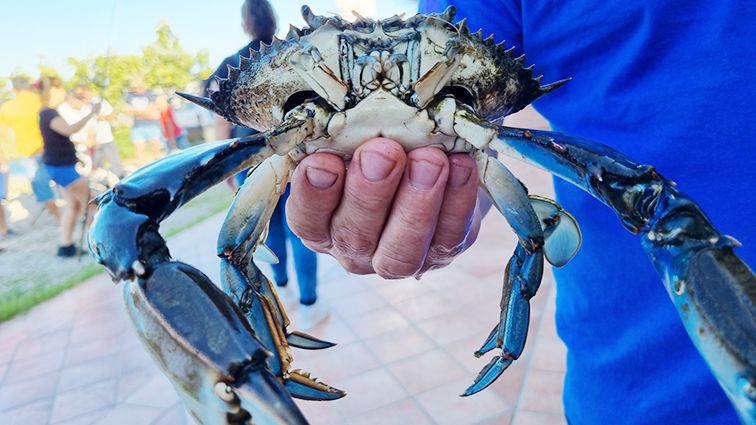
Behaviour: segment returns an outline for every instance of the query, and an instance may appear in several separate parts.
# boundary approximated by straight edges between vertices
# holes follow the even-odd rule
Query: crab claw
[[[254,417],[255,423],[276,424],[303,424],[307,423],[283,384],[268,366],[266,360],[271,354],[265,348],[237,306],[203,274],[191,266],[176,262],[166,262],[156,266],[148,278],[141,279],[124,286],[127,308],[140,338],[171,381],[186,406],[200,423],[218,423],[241,424]]]
[[[149,217],[135,212],[117,203],[111,190],[97,198],[100,213],[96,215],[91,227],[88,237],[89,248],[98,263],[104,265],[115,281],[133,278],[137,275],[144,275],[146,271],[140,255],[140,251],[144,252],[145,247],[138,242],[145,236],[145,231],[148,227]],[[119,228],[118,232],[113,232],[112,228]],[[153,241],[159,245],[161,241]]]
[[[477,393],[488,387],[490,385],[501,375],[514,360],[512,357],[496,356],[484,367],[475,379],[473,384],[469,387],[466,390],[461,396],[466,397]]]
[[[302,349],[312,350],[316,350],[328,348],[335,346],[335,343],[320,339],[306,333],[298,331],[292,331],[286,336],[287,343],[291,346]]]
[[[474,353],[474,357],[478,358],[482,356],[496,347],[497,343],[497,338],[500,332],[498,323],[493,329],[487,338],[484,342],[479,350]]]
[[[284,384],[291,396],[299,399],[321,401],[327,401],[339,399],[345,396],[346,392],[330,386],[313,378],[311,378],[309,372],[305,372],[300,370],[292,370]]]
[[[241,383],[234,383],[233,392],[238,398],[241,409],[238,414],[242,417],[228,419],[237,419],[239,423],[247,423],[246,420],[254,419],[254,423],[269,424],[287,424],[304,425],[308,423],[303,415],[289,395],[287,389],[267,370],[260,368],[247,374]]]

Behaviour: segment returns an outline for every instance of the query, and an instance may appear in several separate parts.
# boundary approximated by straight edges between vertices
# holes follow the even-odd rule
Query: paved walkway
[[[530,334],[523,356],[490,388],[473,397],[459,397],[488,359],[477,359],[472,356],[496,321],[504,266],[516,243],[509,229],[497,214],[489,214],[477,244],[445,270],[429,273],[421,280],[383,281],[375,277],[348,276],[332,259],[321,257],[319,267],[319,293],[332,309],[330,317],[311,333],[340,344],[332,349],[314,352],[296,350],[294,367],[309,370],[324,381],[350,393],[345,399],[327,403],[299,402],[312,424],[505,424],[528,425],[562,423],[561,390],[565,364],[565,351],[555,332],[553,317],[555,287],[549,272],[532,304]],[[170,385],[153,364],[134,334],[123,306],[120,290],[103,274],[0,326],[0,424],[41,424],[180,424],[189,423]],[[215,238],[222,219],[220,214],[169,240],[174,256],[197,266],[217,281],[217,260],[214,255]],[[547,187],[544,177],[536,176],[536,186]]]

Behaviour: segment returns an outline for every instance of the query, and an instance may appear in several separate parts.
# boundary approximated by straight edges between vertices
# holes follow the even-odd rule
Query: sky
[[[88,56],[139,52],[141,46],[153,41],[158,23],[167,22],[188,51],[207,50],[213,67],[249,41],[242,30],[240,12],[242,0],[0,0],[0,77],[7,76],[19,70],[35,77],[38,73],[38,63],[43,62],[54,67],[66,77],[72,73],[66,62],[68,57],[84,58]],[[352,20],[351,10],[358,10],[362,15],[380,18],[400,13],[414,14],[417,4],[415,0],[271,0],[279,20],[279,36],[285,35],[290,23],[300,27],[305,26],[300,14],[300,7],[305,1],[317,14],[338,13]]]

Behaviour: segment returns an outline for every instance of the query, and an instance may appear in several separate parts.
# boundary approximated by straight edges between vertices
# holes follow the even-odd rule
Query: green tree
[[[0,77],[0,104],[1,104],[10,99],[12,96],[10,89],[9,79],[8,78]]]
[[[184,49],[168,24],[162,23],[156,28],[156,39],[142,48],[141,54],[109,55],[85,59],[68,58],[68,62],[74,69],[74,75],[68,82],[69,87],[87,83],[101,94],[105,99],[114,104],[120,103],[124,93],[136,82],[143,83],[148,89],[163,88],[170,91],[184,89],[190,82],[207,78],[211,71],[207,52],[192,53]]]
[[[179,41],[167,23],[161,23],[156,30],[157,39],[152,43],[144,47],[142,51],[146,71],[143,77],[143,81],[147,87],[161,87],[172,90],[182,89],[193,80],[206,77],[210,72],[208,65],[208,56],[206,52],[195,54],[190,53],[181,46]]]

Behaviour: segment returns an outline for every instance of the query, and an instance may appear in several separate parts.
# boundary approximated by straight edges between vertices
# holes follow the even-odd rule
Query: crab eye
[[[293,94],[288,98],[284,104],[283,109],[284,116],[290,111],[295,108],[301,105],[306,101],[320,96],[314,91],[300,91]]]
[[[455,99],[469,106],[474,108],[475,106],[474,98],[471,92],[466,88],[462,86],[446,86],[439,91],[440,96],[450,95],[454,96]]]

